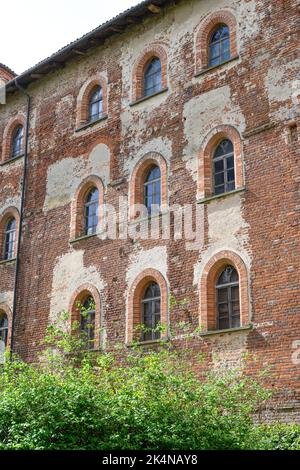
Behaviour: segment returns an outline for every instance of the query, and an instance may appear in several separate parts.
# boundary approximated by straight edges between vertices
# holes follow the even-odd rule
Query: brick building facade
[[[7,75],[7,67],[0,68],[0,75],[7,81],[7,104],[0,107],[0,237],[1,249],[0,276],[0,317],[3,340],[26,360],[34,360],[47,326],[64,310],[70,311],[73,319],[80,319],[77,303],[93,298],[95,306],[91,315],[96,327],[94,347],[110,349],[119,344],[129,346],[134,339],[150,342],[162,337],[180,348],[189,337],[189,348],[195,352],[193,366],[198,370],[239,365],[245,356],[249,356],[249,372],[256,374],[268,367],[268,382],[276,388],[281,410],[297,412],[300,402],[300,339],[299,124],[299,0],[156,0],[146,1],[101,26],[16,78]],[[148,220],[162,224],[174,205],[190,207],[196,241],[172,236],[175,223],[171,216],[171,237],[144,237]],[[161,212],[141,218],[131,211],[132,205],[145,203],[145,193],[149,201],[160,202]],[[105,204],[116,209],[118,237],[105,234],[107,218]],[[159,321],[164,327],[161,332],[137,334],[137,325]],[[125,225],[130,235],[119,236]]]

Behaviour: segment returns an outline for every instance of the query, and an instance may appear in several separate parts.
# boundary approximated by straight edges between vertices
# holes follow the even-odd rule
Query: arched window
[[[80,332],[82,337],[86,343],[86,347],[90,350],[94,349],[95,345],[95,303],[93,297],[88,297],[83,304],[80,313]]]
[[[8,318],[6,314],[0,312],[0,343],[3,342],[5,347],[7,346],[8,336]],[[0,346],[0,352],[1,350],[1,344]]]
[[[161,172],[159,166],[153,165],[150,169],[146,175],[144,183],[144,204],[147,209],[149,215],[153,214],[159,210],[161,203]]]
[[[84,209],[84,218],[85,224],[84,222],[85,232],[84,230],[85,235],[92,235],[96,233],[98,224],[99,199],[99,193],[98,189],[94,187],[87,193]]]
[[[161,91],[162,87],[162,73],[161,62],[159,58],[153,58],[147,67],[144,74],[144,96],[149,96],[157,92]]]
[[[142,301],[142,324],[145,330],[143,332],[142,337],[142,341],[156,340],[160,338],[160,331],[157,331],[161,320],[161,293],[158,284],[153,282],[146,289]]]
[[[7,223],[5,228],[4,239],[4,260],[6,260],[13,259],[15,255],[15,251],[16,231],[16,220],[15,218],[11,218]]]
[[[90,97],[89,102],[89,115],[88,119],[90,122],[94,121],[98,119],[102,116],[103,112],[103,93],[102,88],[98,85],[93,91]]]
[[[214,191],[215,195],[222,194],[231,191],[235,189],[235,180],[234,157],[234,148],[232,143],[229,139],[224,139],[218,146],[215,151],[213,156],[214,182]]]
[[[217,294],[217,309],[218,329],[223,330],[223,329],[236,328],[240,327],[240,313],[239,290],[239,277],[236,269],[232,266],[227,266],[218,277],[216,286]]]
[[[210,38],[209,45],[209,61],[208,66],[211,67],[222,63],[230,59],[230,32],[228,26],[224,24],[220,24],[213,32]]]
[[[13,134],[12,143],[11,154],[11,158],[14,158],[20,156],[23,152],[23,126],[18,126],[15,130]]]

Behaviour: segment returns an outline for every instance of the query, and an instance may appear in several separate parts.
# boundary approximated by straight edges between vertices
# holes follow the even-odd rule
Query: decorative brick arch
[[[138,58],[135,63],[133,70],[132,85],[132,100],[133,102],[143,97],[143,82],[145,70],[153,58],[159,58],[161,62],[162,85],[162,89],[167,89],[167,75],[168,61],[167,54],[165,49],[162,45],[158,44],[153,44],[148,46]]]
[[[104,186],[102,180],[98,176],[92,175],[84,180],[77,189],[76,193],[72,201],[71,212],[71,232],[70,234],[71,240],[78,238],[84,235],[84,209],[85,199],[88,192],[94,187],[98,188],[99,194],[99,200],[98,227],[97,231],[98,233],[103,225],[104,207]]]
[[[7,346],[7,350],[9,350],[11,342],[12,326],[12,312],[10,308],[7,304],[0,304],[0,319],[1,319],[3,314],[5,314],[7,316],[8,322],[8,335]]]
[[[95,349],[98,349],[101,345],[101,339],[100,328],[102,327],[101,308],[101,299],[99,291],[92,284],[86,283],[77,288],[73,294],[70,301],[69,305],[70,321],[70,325],[77,321],[78,323],[80,320],[80,309],[77,307],[78,303],[83,304],[88,297],[93,297],[95,304]]]
[[[244,262],[240,256],[231,251],[221,251],[213,256],[204,268],[202,274],[200,282],[200,324],[204,331],[216,330],[217,326],[216,295],[216,282],[218,277],[227,265],[231,265],[237,270],[239,277],[240,312],[241,326],[245,326],[249,325],[250,319],[249,296],[249,286],[247,269]]]
[[[77,103],[76,124],[77,128],[87,123],[88,122],[89,106],[89,100],[92,93],[97,86],[99,86],[102,88],[103,98],[103,115],[107,114],[107,108],[108,110],[107,101],[107,82],[105,78],[101,75],[97,75],[92,77],[82,86],[77,99]]]
[[[0,260],[3,259],[4,255],[4,251],[5,229],[8,222],[12,217],[16,220],[16,239],[14,247],[14,257],[16,256],[17,252],[17,246],[19,229],[20,219],[20,215],[18,209],[14,207],[8,207],[0,216]]]
[[[238,55],[237,42],[237,24],[235,16],[230,11],[226,10],[221,10],[211,14],[207,17],[203,21],[200,26],[196,35],[196,72],[199,72],[204,69],[208,67],[209,59],[209,43],[210,37],[215,28],[220,24],[225,24],[229,27],[230,35],[230,54],[232,58]]]
[[[213,181],[213,168],[212,161],[214,152],[216,148],[223,139],[229,139],[233,143],[234,149],[235,173],[235,185],[236,189],[241,189],[244,185],[243,159],[242,150],[242,142],[240,134],[233,126],[221,125],[212,130],[202,143],[198,161],[198,198],[210,197],[214,194]]]
[[[25,151],[25,135],[26,119],[24,115],[19,113],[19,114],[11,119],[7,125],[4,131],[3,137],[2,152],[2,157],[1,161],[3,162],[7,161],[11,159],[12,145],[13,136],[15,131],[17,127],[22,126],[24,131],[23,144],[23,151]]]
[[[143,204],[143,195],[144,183],[146,175],[151,166],[156,165],[160,168],[161,174],[161,207],[162,209],[167,206],[168,202],[168,193],[167,189],[168,179],[167,172],[168,174],[167,162],[161,154],[154,152],[150,152],[140,159],[136,165],[134,169],[130,178],[129,197],[130,208],[129,215],[131,220],[136,217],[134,205],[139,204]]]
[[[141,304],[143,295],[147,287],[151,282],[155,282],[159,285],[161,293],[161,325],[166,326],[165,331],[162,332],[162,339],[168,337],[168,289],[166,280],[160,272],[154,269],[150,268],[139,274],[131,286],[130,289],[127,302],[126,340],[126,344],[130,344],[134,339],[139,340],[139,332],[135,331],[135,327],[141,324],[142,318]]]

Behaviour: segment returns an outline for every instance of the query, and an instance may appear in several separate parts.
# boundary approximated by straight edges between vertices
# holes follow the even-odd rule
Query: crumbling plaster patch
[[[208,231],[209,245],[205,252],[201,254],[199,260],[194,267],[194,285],[198,286],[205,266],[214,255],[222,251],[227,250],[231,251],[239,255],[243,260],[249,273],[250,272],[252,260],[251,252],[249,246],[249,236],[248,231],[249,227],[243,217],[241,196],[237,194],[218,201],[211,202],[208,206]]]
[[[13,207],[19,210],[20,210],[20,195],[14,195],[16,196],[11,196],[7,198],[2,202],[0,204],[0,217],[4,212],[5,210],[11,207]],[[6,190],[9,189],[8,185],[7,187],[6,185]]]
[[[108,148],[105,144],[98,144],[92,151],[87,159],[83,156],[76,158],[66,158],[50,166],[47,172],[47,180],[46,195],[44,205],[44,211],[46,212],[52,209],[63,206],[71,202],[77,189],[84,179],[92,175],[99,176],[106,187],[110,180],[110,152]]]
[[[153,152],[158,153],[162,155],[166,161],[168,166],[170,165],[170,161],[172,156],[172,141],[165,137],[159,137],[149,141],[145,143],[142,147],[138,148],[136,153],[131,155],[125,160],[124,165],[124,173],[130,175],[133,171],[135,167],[139,160],[149,153]]]
[[[100,273],[96,267],[92,265],[88,267],[84,267],[84,250],[79,251],[72,251],[58,258],[55,266],[53,272],[51,295],[50,316],[50,321],[55,323],[61,311],[68,311],[71,298],[74,293],[83,283],[93,285],[100,293],[104,291],[106,285],[102,278]]]
[[[208,133],[214,128],[221,125],[232,125],[242,134],[246,127],[245,118],[239,107],[232,102],[230,88],[229,86],[223,86],[191,99],[184,106],[184,110],[183,114],[184,120],[184,131],[187,143],[183,151],[183,159],[185,160],[187,169],[189,170],[195,182],[197,182],[198,175],[197,173],[198,157],[201,146]]]

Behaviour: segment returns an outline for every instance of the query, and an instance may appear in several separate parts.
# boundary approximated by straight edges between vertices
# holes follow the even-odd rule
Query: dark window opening
[[[0,314],[0,343],[3,342],[5,347],[7,346],[8,336],[8,319],[6,314]],[[0,350],[1,352],[1,347]]]
[[[161,204],[161,172],[159,166],[152,166],[148,172],[144,184],[144,204],[147,209],[148,215],[154,215],[159,213]]]
[[[235,268],[231,266],[227,266],[218,278],[216,287],[217,295],[217,311],[218,329],[223,330],[223,329],[236,328],[240,327],[240,312],[239,289],[239,277]]]
[[[16,220],[12,217],[8,222],[5,229],[4,240],[4,260],[9,260],[14,258],[15,254],[16,229]]]
[[[86,349],[90,350],[94,349],[95,343],[95,305],[93,297],[88,297],[83,304],[81,309],[80,320],[80,332],[83,339],[86,343]]]
[[[89,192],[86,199],[84,210],[84,218],[85,222],[84,226],[85,228],[84,235],[94,235],[97,231],[98,221],[99,199],[99,192],[97,188],[92,188]]]
[[[89,103],[89,119],[88,117],[89,122],[96,121],[94,120],[100,119],[103,114],[103,92],[101,87],[100,86],[95,89],[91,95]]]
[[[23,128],[22,126],[18,126],[15,131],[13,135],[12,146],[11,154],[11,158],[15,158],[23,154]]]

